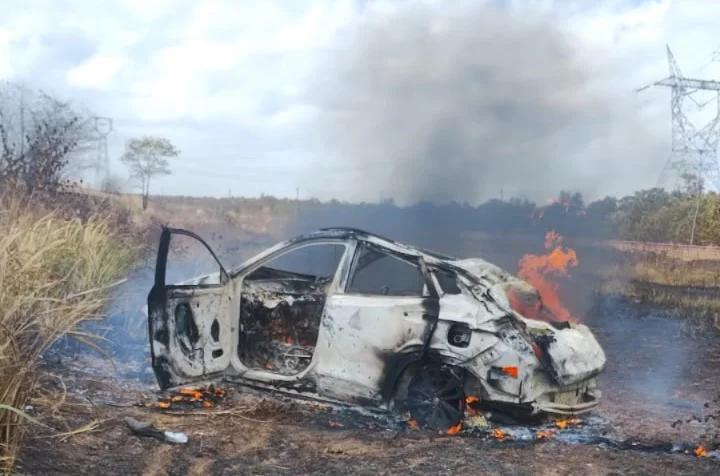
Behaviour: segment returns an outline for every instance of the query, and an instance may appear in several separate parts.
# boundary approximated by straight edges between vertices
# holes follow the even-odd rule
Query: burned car
[[[161,389],[222,380],[329,402],[360,405],[386,411],[409,412],[412,418],[425,427],[447,428],[461,420],[468,396],[489,406],[535,414],[578,414],[597,406],[600,396],[595,379],[605,368],[606,354],[585,325],[557,321],[545,310],[547,320],[528,319],[517,310],[526,306],[542,309],[541,297],[531,285],[483,259],[457,259],[352,228],[323,229],[277,244],[233,269],[225,269],[207,243],[190,231],[165,227],[162,231],[153,286],[149,294],[147,308],[153,369]],[[166,269],[171,240],[180,235],[198,240],[217,262],[217,271],[175,284],[166,282]]]

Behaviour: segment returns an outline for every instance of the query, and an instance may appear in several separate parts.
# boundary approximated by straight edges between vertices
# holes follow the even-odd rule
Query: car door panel
[[[421,349],[432,324],[432,318],[428,315],[424,297],[379,297],[336,294],[327,302],[322,321],[323,332],[318,344],[317,384],[319,392],[333,398],[345,398],[365,400],[378,400],[385,386],[391,384],[385,380],[389,374],[387,370],[394,357],[410,349],[414,350]]]
[[[156,266],[155,283],[148,297],[149,334],[153,369],[160,387],[164,389],[210,378],[228,368],[232,354],[232,338],[231,325],[235,311],[233,304],[233,286],[226,272],[211,249],[199,236],[184,230],[164,228],[161,237]],[[165,282],[168,254],[172,235],[184,235],[198,240],[210,253],[218,264],[219,272],[215,279],[196,279],[188,281],[201,284],[169,284]]]
[[[345,287],[328,299],[322,318],[320,336],[317,349],[316,384],[320,394],[330,397],[379,404],[387,398],[398,374],[398,362],[406,362],[406,357],[421,355],[428,342],[438,318],[437,294],[421,259],[393,255],[380,248],[367,244],[358,244],[344,281]],[[402,261],[403,271],[385,272],[391,269],[377,269],[363,276],[360,271],[386,258],[396,265]],[[407,265],[411,268],[409,280],[397,279],[408,270]],[[406,282],[415,283],[404,288]]]

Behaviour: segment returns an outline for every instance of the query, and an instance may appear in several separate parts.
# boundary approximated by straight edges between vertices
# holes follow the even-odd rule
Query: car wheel
[[[419,426],[435,430],[446,430],[458,424],[463,417],[465,406],[464,383],[464,372],[460,369],[444,365],[435,364],[424,366],[417,371],[408,384],[405,405],[411,417]]]

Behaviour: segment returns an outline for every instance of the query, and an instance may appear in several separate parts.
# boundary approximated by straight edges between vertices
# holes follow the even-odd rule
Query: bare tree
[[[68,102],[61,101],[41,91],[34,91],[22,84],[5,82],[0,84],[0,178],[24,186],[29,193],[42,190],[54,192],[62,188],[68,181],[70,171],[82,167],[78,158],[82,156],[88,134],[87,119],[90,115]]]
[[[138,181],[142,191],[142,204],[143,210],[147,210],[151,178],[155,176],[171,174],[168,159],[179,156],[179,150],[166,138],[150,136],[145,136],[129,140],[126,145],[126,149],[120,160],[127,165],[130,170],[131,178]]]

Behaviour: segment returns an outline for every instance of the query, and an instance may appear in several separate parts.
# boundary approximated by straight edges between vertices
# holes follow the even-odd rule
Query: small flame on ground
[[[699,457],[706,457],[708,456],[708,452],[704,446],[702,445],[698,445],[698,447],[694,449],[694,454]]]
[[[546,233],[545,242],[545,248],[552,251],[544,255],[525,254],[519,262],[518,277],[526,281],[534,287],[540,295],[541,300],[536,303],[533,307],[523,306],[517,296],[510,292],[509,297],[514,309],[528,318],[542,319],[541,306],[546,307],[556,319],[563,321],[577,321],[561,303],[558,294],[558,285],[548,280],[557,277],[569,276],[569,268],[575,267],[579,264],[576,253],[573,249],[562,247],[562,237],[554,231]]]
[[[462,422],[459,422],[458,424],[448,429],[447,432],[448,435],[454,435],[460,432],[462,428]]]
[[[546,430],[537,432],[536,437],[536,439],[540,440],[541,439],[546,439],[554,436],[558,433],[555,429],[550,429]]]
[[[555,422],[555,426],[556,426],[561,429],[566,429],[568,426],[579,425],[583,423],[583,420],[579,418],[571,418],[567,419],[559,420]]]
[[[500,441],[503,441],[508,438],[508,436],[503,430],[499,429],[495,428],[497,429],[493,429],[492,434],[494,438]]]
[[[194,406],[199,405],[204,408],[212,408],[217,402],[225,396],[225,391],[221,388],[211,385],[203,389],[187,388],[180,388],[175,394],[166,396],[155,403],[146,403],[145,406],[150,408],[154,407],[162,409],[168,409],[175,405],[180,405],[190,403]]]
[[[417,428],[418,425],[416,421],[414,420],[409,420],[407,423],[410,428]]]
[[[189,388],[182,388],[177,392],[181,395],[185,395],[184,396],[190,397],[190,401],[199,401],[203,399],[203,393],[195,389]]]

